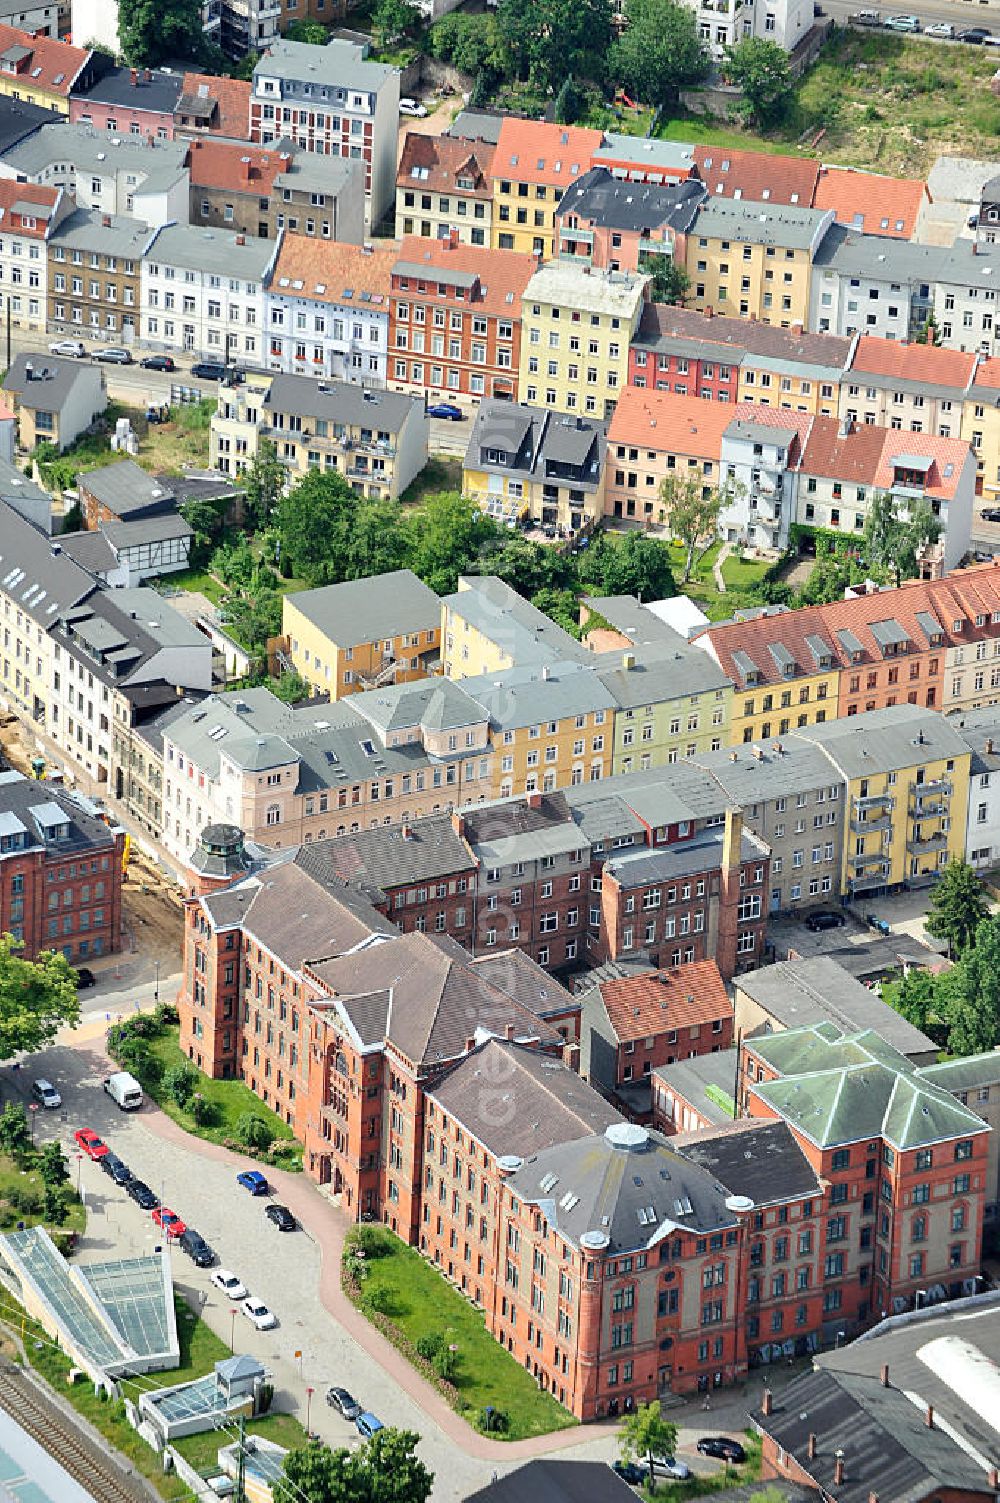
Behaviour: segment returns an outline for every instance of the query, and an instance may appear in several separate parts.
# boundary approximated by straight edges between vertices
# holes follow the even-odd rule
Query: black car
[[[98,1161],[101,1169],[113,1179],[114,1183],[120,1186],[127,1186],[133,1177],[127,1165],[114,1152],[109,1152],[101,1157]]]
[[[191,369],[192,376],[199,379],[221,381],[226,373],[226,367],[223,363],[206,361],[194,364]]]
[[[697,1441],[697,1449],[699,1453],[737,1464],[742,1464],[746,1459],[746,1452],[740,1443],[727,1437],[703,1437]]]
[[[957,38],[960,41],[977,45],[983,45],[985,38],[990,35],[989,29],[982,27],[972,27],[959,32]]]
[[[983,509],[980,514],[983,519],[989,522],[1000,522],[1000,508],[996,507],[988,507]]]
[[[614,1472],[626,1483],[633,1486],[639,1486],[648,1480],[648,1470],[632,1462],[615,1461],[611,1465]]]
[[[93,987],[96,983],[96,978],[93,972],[87,967],[76,968],[76,986],[78,990]]]
[[[338,1411],[347,1421],[354,1422],[362,1413],[362,1407],[346,1389],[337,1386],[333,1386],[327,1390],[326,1397],[327,1404]]]
[[[811,932],[819,932],[845,926],[846,921],[844,915],[832,910],[819,910],[809,914],[805,920],[805,925]]]
[[[154,1210],[159,1204],[159,1199],[143,1181],[133,1178],[126,1185],[126,1193],[144,1210]]]
[[[172,372],[176,371],[176,365],[172,357],[168,355],[151,355],[139,361],[141,368],[157,371]]]
[[[197,1267],[203,1268],[212,1266],[215,1260],[215,1253],[199,1232],[190,1227],[186,1227],[179,1240],[178,1244],[181,1248],[192,1260]]]
[[[281,1232],[289,1232],[296,1229],[297,1223],[293,1214],[283,1205],[276,1203],[267,1205],[265,1213],[268,1219],[272,1221]]]

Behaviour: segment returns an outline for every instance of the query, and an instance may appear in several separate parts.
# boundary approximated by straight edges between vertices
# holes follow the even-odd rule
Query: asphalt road
[[[1000,0],[915,0],[909,7],[904,0],[896,0],[886,5],[878,0],[821,0],[824,12],[839,24],[844,24],[850,16],[863,9],[878,9],[883,18],[894,15],[916,15],[923,24],[941,21],[949,22],[959,29],[974,26],[984,26],[1000,34]],[[940,45],[956,45],[943,39]],[[883,28],[872,28],[883,32]]]
[[[174,356],[178,369],[174,374],[142,369],[138,363],[150,351],[138,346],[134,352],[135,363],[130,366],[94,362],[104,371],[109,395],[134,407],[168,403],[172,384],[179,383],[200,388],[202,395],[214,397],[218,383],[200,381],[190,375],[191,357]],[[56,336],[14,329],[11,336],[11,361],[20,353],[49,355],[49,345],[56,341]],[[109,347],[113,341],[85,341],[87,349]],[[0,328],[0,340],[4,337]]]

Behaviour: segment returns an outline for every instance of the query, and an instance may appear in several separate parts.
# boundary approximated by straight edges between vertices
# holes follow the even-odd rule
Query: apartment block
[[[174,114],[183,88],[183,75],[171,69],[134,68],[122,66],[109,68],[85,88],[74,88],[69,101],[69,123],[91,125],[111,135],[138,136],[148,141],[165,141],[173,139]],[[116,24],[113,37],[108,39],[109,45],[116,50],[118,43]],[[82,32],[74,25],[75,32],[91,38],[97,36],[93,30]],[[117,24],[117,6],[113,6],[115,20]]]
[[[395,238],[400,239],[414,235],[435,240],[448,240],[455,234],[461,243],[486,247],[492,245],[493,180],[492,173],[495,146],[487,141],[472,141],[411,131],[405,137],[396,180]]]
[[[556,235],[554,251],[558,257],[603,270],[641,272],[646,256],[667,256],[683,265],[685,259],[686,239],[705,195],[704,186],[691,179],[659,186],[648,184],[638,189],[634,183],[618,179],[606,166],[595,166],[564,191],[555,215]]]
[[[364,237],[364,200],[361,165],[348,159],[319,157],[280,140],[268,149],[208,137],[191,141],[189,149],[190,197],[189,217],[191,224],[228,229],[251,236],[274,239],[281,229],[306,236],[360,245]]]
[[[610,418],[627,379],[629,345],[635,333],[648,293],[648,278],[627,272],[604,272],[563,261],[553,261],[539,267],[522,289],[523,325],[520,353],[520,395],[524,401],[570,413],[578,411],[604,419]]]
[[[491,675],[515,666],[552,664],[557,661],[587,663],[589,656],[587,649],[505,582],[494,576],[459,576],[457,592],[442,599],[442,671],[455,681],[479,675]]]
[[[53,231],[73,208],[72,200],[59,189],[15,182],[0,178],[0,222],[5,232],[0,238],[0,308],[4,307],[4,297],[9,301],[12,327],[44,331],[46,327],[48,269],[46,243]]]
[[[936,279],[951,252],[939,247],[859,231],[837,222],[830,228],[815,257],[809,302],[803,320],[812,330],[843,335],[862,334],[897,341],[912,340],[926,325],[934,307]]]
[[[130,346],[143,337],[140,321],[140,275],[144,258],[155,232],[133,218],[78,209],[59,224],[48,239],[48,331],[56,334],[103,339]]]
[[[534,524],[564,537],[594,528],[604,513],[605,439],[603,424],[580,417],[558,416],[549,411],[507,401],[484,399],[477,409],[463,467],[463,495],[476,499],[486,513],[502,523],[529,517]]]
[[[72,89],[85,87],[109,65],[109,59],[84,47],[77,47],[46,33],[19,29],[15,26],[0,23],[0,95],[43,107],[68,118],[70,96]]]
[[[833,211],[711,197],[701,208],[687,240],[686,270],[691,284],[692,305],[788,328],[796,323],[809,328],[809,303],[814,261],[833,223]]]
[[[498,249],[540,255],[544,261],[555,253],[557,209],[566,189],[590,169],[592,153],[601,145],[603,137],[599,130],[507,117],[502,120],[493,161],[493,185],[492,244]]]
[[[858,340],[841,385],[839,416],[856,421],[947,438],[959,436],[966,392],[976,377],[976,357],[933,345],[919,345],[863,335]]]
[[[969,785],[969,800],[966,818],[966,841],[965,860],[974,867],[987,869],[995,863],[1000,846],[1000,730],[995,702],[980,709],[968,711],[954,717],[954,721],[971,753]]]
[[[962,408],[960,436],[971,445],[976,461],[976,489],[985,502],[995,504],[1000,492],[1000,359],[982,356],[978,361],[970,384],[964,393],[965,399]]]
[[[665,481],[683,491],[687,486],[698,487],[703,495],[717,489],[721,480],[720,464],[723,436],[735,416],[729,404],[631,385],[623,388],[608,426],[608,469],[605,491],[605,515],[663,524],[668,520],[669,502],[662,494]]]
[[[390,273],[396,260],[395,250],[314,240],[300,234],[284,232],[265,297],[266,339],[266,365],[269,370],[328,377],[368,387],[384,387],[388,379]]]
[[[814,208],[833,209],[838,223],[864,233],[909,241],[915,237],[922,213],[930,200],[926,183],[919,179],[899,178],[846,168],[825,165],[820,167],[812,201]]]
[[[401,684],[425,678],[436,662],[440,643],[440,598],[407,569],[304,591],[285,597],[282,629],[292,665],[316,694],[327,694],[334,700],[388,684]]]
[[[271,276],[281,241],[270,241],[224,231],[201,229],[194,225],[172,225],[157,231],[144,251],[141,267],[141,337],[144,343],[157,350],[195,354],[229,363],[241,358],[255,364],[264,350],[265,328],[264,293]]]
[[[186,223],[188,218],[189,175],[186,163],[186,145],[182,142],[147,140],[139,135],[117,135],[85,123],[48,123],[4,153],[0,176],[51,188],[63,188],[75,201],[76,209],[137,220],[151,227],[171,222]]]

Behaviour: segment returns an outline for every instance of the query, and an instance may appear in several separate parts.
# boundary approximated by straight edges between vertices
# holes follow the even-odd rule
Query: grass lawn
[[[213,1079],[199,1073],[196,1091],[216,1109],[215,1121],[209,1126],[198,1126],[189,1112],[180,1107],[159,1088],[150,1092],[164,1111],[187,1132],[209,1141],[223,1143],[233,1138],[237,1121],[244,1114],[249,1112],[267,1121],[276,1137],[295,1143],[293,1131],[278,1115],[270,1110],[242,1081]],[[177,1026],[168,1026],[149,1041],[151,1053],[161,1062],[165,1071],[184,1065],[195,1068],[179,1048]],[[281,1158],[281,1168],[301,1168],[301,1148],[296,1144],[296,1154]]]
[[[66,1219],[58,1228],[48,1223],[41,1209],[44,1191],[42,1179],[37,1170],[29,1165],[22,1169],[8,1155],[0,1153],[0,1231],[11,1231],[22,1221],[28,1226],[44,1224],[50,1232],[67,1231],[83,1232],[86,1224],[86,1209],[73,1191],[67,1205]],[[17,1203],[22,1197],[33,1197],[28,1203],[38,1205],[38,1210],[25,1209]]]
[[[164,581],[167,588],[174,588],[203,594],[217,606],[225,593],[225,588],[217,578],[206,571],[197,569],[190,569],[165,576]]]
[[[661,118],[655,133],[658,139],[756,151],[774,154],[800,154],[786,140],[770,140],[708,117],[689,115],[678,115]]]
[[[248,1422],[246,1432],[248,1440],[256,1436],[262,1437],[289,1450],[306,1446],[308,1438],[302,1424],[291,1415],[270,1413]],[[177,1450],[196,1470],[203,1473],[214,1467],[220,1447],[229,1444],[231,1437],[214,1431],[207,1431],[199,1434],[181,1438],[174,1443]]]
[[[722,574],[728,590],[746,590],[759,583],[771,565],[770,561],[751,558],[739,558],[731,554],[722,564]]]
[[[200,403],[184,404],[170,408],[170,420],[162,424],[146,424],[144,410],[127,410],[139,438],[138,462],[145,468],[160,472],[180,472],[185,465],[208,468],[210,460],[209,444],[211,416],[217,406],[214,398],[204,398]]]
[[[387,1255],[369,1259],[370,1272],[363,1286],[365,1296],[376,1290],[386,1291],[384,1312],[414,1344],[428,1334],[439,1334],[458,1347],[457,1362],[452,1381],[462,1396],[466,1419],[472,1424],[487,1404],[506,1413],[510,1426],[502,1438],[514,1440],[550,1433],[577,1423],[570,1414],[549,1394],[540,1390],[530,1375],[486,1331],[483,1316],[416,1251],[386,1232]]]
[[[401,503],[408,508],[420,510],[429,496],[447,491],[461,492],[463,465],[461,459],[441,456],[432,456],[422,470],[401,495]]]

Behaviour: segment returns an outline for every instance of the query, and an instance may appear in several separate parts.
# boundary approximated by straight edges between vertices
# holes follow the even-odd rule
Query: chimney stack
[[[808,1436],[807,1451],[807,1458],[811,1460],[815,1459],[817,1452],[817,1439],[814,1432],[810,1432]]]
[[[890,1386],[889,1373],[889,1364],[882,1364],[880,1371],[880,1380],[883,1387],[887,1388]]]
[[[461,838],[465,836],[466,823],[465,816],[453,810],[451,814],[451,820],[453,829],[457,836]]]
[[[526,798],[527,808],[534,810],[540,810],[542,803],[542,796],[540,792],[535,791],[527,794]]]
[[[934,1409],[932,1404],[928,1404],[926,1408],[925,1421],[927,1428],[934,1429]]]
[[[769,1387],[765,1387],[763,1391],[761,1407],[762,1414],[766,1417],[771,1416],[773,1409],[773,1397],[772,1392]]]
[[[475,1049],[475,1038],[471,1036],[466,1038],[465,1052],[470,1053]]]
[[[412,825],[406,823],[401,826],[401,836],[404,841],[411,841],[413,837]]]
[[[137,87],[138,79],[137,70],[133,67],[130,71],[130,83],[133,88]]]
[[[506,1041],[513,1041],[514,1037],[514,1025],[512,1022],[508,1022],[505,1026],[504,1035]]]
[[[835,1456],[834,1479],[834,1485],[839,1486],[843,1485],[845,1477],[844,1460],[844,1454],[842,1450],[838,1449]]]

